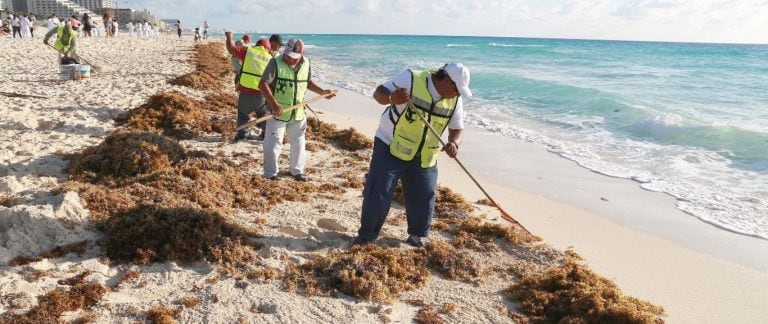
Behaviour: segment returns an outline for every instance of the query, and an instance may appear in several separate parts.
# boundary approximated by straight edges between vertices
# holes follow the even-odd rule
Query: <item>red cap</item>
[[[267,50],[271,51],[271,45],[269,41],[268,40],[264,38],[260,38],[257,42],[256,44],[260,46],[262,46],[266,48]]]
[[[245,42],[249,42],[251,41],[251,37],[247,34],[243,36],[242,39]]]

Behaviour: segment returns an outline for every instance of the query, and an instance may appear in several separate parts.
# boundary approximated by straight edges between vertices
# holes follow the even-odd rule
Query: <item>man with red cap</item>
[[[304,174],[305,157],[306,153],[305,146],[305,133],[307,122],[303,106],[290,111],[284,112],[283,107],[293,106],[304,101],[305,91],[309,90],[321,95],[333,93],[332,91],[319,87],[311,78],[310,62],[304,55],[304,42],[300,39],[294,38],[289,40],[285,47],[283,54],[275,57],[271,60],[265,69],[260,84],[260,88],[269,106],[274,117],[267,120],[263,151],[264,151],[264,177],[271,180],[277,180],[278,170],[278,157],[282,149],[284,136],[287,130],[290,143],[290,161],[289,172],[295,180],[303,182],[308,181]],[[335,95],[329,95],[326,99],[331,99]]]
[[[235,83],[236,88],[239,83],[240,77],[240,71],[242,67],[242,60],[236,56],[230,54],[230,60],[233,68],[233,72],[235,75]],[[251,37],[246,33],[241,40],[237,40],[235,43],[236,48],[246,47],[250,46]]]
[[[259,87],[260,82],[264,69],[272,58],[271,51],[268,42],[260,40],[255,46],[245,46],[236,47],[232,40],[232,31],[225,32],[226,42],[225,42],[228,52],[242,63],[238,71],[237,91],[239,91],[237,117],[237,127],[247,123],[250,119],[249,115],[255,111],[257,119],[267,114],[267,107],[263,97],[260,92]],[[235,142],[245,139],[247,134],[247,129],[239,130],[234,139]],[[263,139],[265,126],[264,121],[256,126],[262,131],[255,139]],[[247,38],[251,39],[247,34],[243,39]]]

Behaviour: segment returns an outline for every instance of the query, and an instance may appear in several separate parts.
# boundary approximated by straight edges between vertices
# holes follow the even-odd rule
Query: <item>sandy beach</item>
[[[38,39],[0,38],[0,92],[46,97],[42,98],[0,96],[0,141],[4,147],[0,155],[0,267],[0,313],[20,314],[38,304],[37,298],[63,286],[60,281],[88,271],[87,281],[110,287],[93,309],[64,313],[63,321],[85,318],[98,323],[144,321],[148,311],[160,305],[180,309],[174,319],[184,323],[284,322],[412,322],[422,308],[414,300],[454,310],[440,313],[446,322],[511,322],[510,312],[518,307],[499,294],[514,280],[510,274],[492,270],[468,283],[434,275],[420,288],[403,292],[392,304],[360,300],[347,296],[313,296],[287,291],[279,280],[224,275],[216,265],[204,262],[185,264],[169,261],[145,265],[106,262],[97,241],[104,235],[92,222],[88,206],[76,191],[67,191],[66,157],[101,143],[119,127],[112,119],[141,105],[158,93],[176,91],[199,101],[214,91],[196,90],[167,82],[195,69],[188,60],[193,52],[191,41],[162,36],[158,39],[121,38],[80,40],[79,53],[102,70],[88,79],[61,82],[55,53]],[[522,246],[513,261],[504,247],[488,252],[467,252],[491,270],[528,264],[535,270],[561,260],[566,249],[573,248],[596,273],[615,281],[625,294],[662,306],[667,314],[663,320],[672,323],[762,323],[768,314],[768,241],[731,233],[706,224],[676,209],[672,198],[640,189],[636,183],[592,173],[539,147],[468,128],[459,157],[501,205],[544,242]],[[258,265],[281,271],[291,262],[303,264],[315,256],[345,250],[359,223],[360,189],[347,187],[337,193],[314,193],[305,201],[284,202],[267,211],[233,209],[231,222],[258,230]],[[381,108],[372,99],[340,88],[337,98],[312,105],[322,121],[372,137]],[[330,185],[337,191],[344,179],[361,180],[371,151],[349,152],[327,145],[319,145],[308,154],[308,171],[313,183]],[[261,144],[257,140],[222,146],[220,134],[208,134],[179,142],[185,150],[199,150],[234,161],[248,175],[261,173]],[[485,198],[455,162],[441,156],[439,183],[473,202]],[[411,249],[401,242],[405,235],[404,221],[394,221],[404,210],[396,205],[382,234],[381,245]],[[14,266],[9,262],[20,256],[35,256],[60,246],[86,241],[85,250]],[[474,203],[474,208],[491,223],[504,224],[493,208]],[[236,94],[228,81],[222,93]],[[434,233],[438,241],[448,235]]]

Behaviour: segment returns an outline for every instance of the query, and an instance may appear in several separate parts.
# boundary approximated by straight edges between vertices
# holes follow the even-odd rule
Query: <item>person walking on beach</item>
[[[207,20],[205,20],[202,26],[202,31],[203,39],[207,39],[208,32],[209,26],[207,22]]]
[[[179,40],[181,40],[182,36],[182,28],[180,20],[177,20],[176,25],[176,29]]]
[[[16,38],[17,33],[20,39],[21,37],[22,39],[21,28],[21,20],[19,16],[18,15],[14,15],[11,19],[11,24],[12,28],[13,38]]]
[[[112,23],[111,14],[108,12],[104,12],[102,16],[102,19],[104,27],[106,38],[110,38],[113,36]]]
[[[75,31],[79,25],[79,22],[75,19],[70,19],[61,25],[48,31],[48,33],[44,36],[43,43],[49,46],[49,39],[56,33],[56,38],[53,46],[60,54],[60,62],[62,62],[62,58],[66,58],[69,61],[79,64],[80,59],[76,52],[76,46],[77,32]]]
[[[59,21],[55,14],[52,14],[45,22],[45,27],[50,30],[51,29],[58,27],[59,23]]]
[[[151,24],[146,20],[144,20],[143,27],[143,34],[142,34],[144,38],[149,37],[152,35],[150,34],[152,29]]]
[[[91,19],[87,13],[83,13],[82,20],[84,37],[91,37],[92,35],[93,24],[91,20]]]
[[[200,34],[199,27],[195,27],[194,31],[194,35],[193,42],[196,43],[201,42],[202,37]]]
[[[307,122],[303,106],[291,111],[284,112],[283,108],[302,103],[307,89],[321,95],[331,94],[326,99],[334,97],[331,90],[323,89],[311,79],[310,61],[304,56],[304,43],[301,39],[293,38],[288,41],[283,54],[272,58],[266,68],[261,79],[260,88],[269,106],[274,117],[267,120],[264,142],[264,177],[271,180],[277,180],[278,170],[278,157],[282,149],[284,136],[287,130],[290,142],[290,159],[289,172],[295,180],[303,182],[309,181],[304,174],[304,168],[306,155],[305,144],[305,133]]]
[[[397,182],[401,179],[404,192],[408,227],[406,243],[416,247],[423,247],[432,221],[436,196],[437,176],[437,156],[441,149],[452,158],[457,155],[462,136],[464,114],[462,97],[470,97],[472,93],[469,88],[470,74],[469,69],[459,63],[449,63],[437,70],[405,70],[376,88],[373,97],[379,104],[387,105],[376,132],[372,158],[364,187],[360,229],[352,244],[357,245],[372,243],[378,236],[388,213]],[[421,118],[414,114],[422,114],[440,135],[448,128],[448,143],[440,149],[438,140],[427,128]]]
[[[34,33],[35,25],[37,24],[37,20],[36,16],[32,13],[29,14],[30,27],[29,32],[30,30],[30,37],[34,38]]]
[[[238,70],[239,78],[237,84],[238,97],[237,116],[237,127],[247,123],[252,112],[256,114],[257,118],[262,117],[267,114],[267,106],[260,90],[259,86],[264,70],[271,59],[269,44],[266,42],[260,42],[255,46],[244,46],[236,47],[232,40],[232,32],[228,31],[224,33],[226,39],[225,44],[228,52],[242,64]],[[234,139],[235,142],[246,139],[247,130],[243,129],[238,131]],[[262,122],[257,126],[261,131],[257,139],[264,139],[266,122]]]
[[[269,44],[270,42],[272,56],[277,56],[282,46],[284,46],[284,43],[282,42],[281,35],[277,34],[272,34],[269,39]]]
[[[23,38],[31,38],[31,22],[28,17],[27,15],[23,15],[20,19],[20,32],[21,30],[20,36]]]
[[[112,33],[113,37],[118,37],[119,28],[119,24],[117,18],[113,17],[112,20]]]

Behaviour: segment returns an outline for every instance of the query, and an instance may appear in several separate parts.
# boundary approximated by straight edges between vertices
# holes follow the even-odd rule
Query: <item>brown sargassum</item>
[[[232,211],[236,209],[264,212],[285,201],[307,201],[315,193],[344,192],[340,186],[289,181],[271,182],[244,172],[225,157],[198,151],[188,151],[176,141],[161,134],[187,140],[211,132],[227,133],[234,130],[235,96],[217,93],[198,101],[174,92],[157,94],[121,120],[131,131],[119,131],[73,158],[68,171],[71,181],[62,189],[79,191],[97,225],[106,235],[101,243],[104,255],[112,261],[144,264],[169,260],[184,262],[205,261],[215,263],[223,274],[262,280],[282,280],[285,290],[312,295],[333,296],[342,293],[359,299],[391,303],[397,301],[402,292],[422,288],[433,274],[452,280],[474,282],[498,269],[487,269],[479,257],[497,256],[505,251],[534,249],[539,239],[526,236],[514,227],[489,222],[472,214],[477,208],[448,188],[438,187],[433,238],[424,249],[418,249],[369,245],[311,255],[305,263],[288,262],[284,270],[259,266],[257,229],[233,225]],[[542,265],[535,260],[521,260],[510,273],[519,278],[502,294],[521,305],[515,318],[539,323],[595,323],[612,322],[635,323],[659,323],[664,310],[649,303],[622,295],[614,283],[593,273],[569,253],[558,261]],[[74,279],[69,290],[58,289],[40,298],[40,304],[24,315],[7,315],[0,318],[1,323],[56,318],[64,312],[94,306],[105,292],[103,287],[82,282],[87,274]],[[197,45],[194,61],[197,70],[170,82],[199,89],[221,90],[230,74],[221,43]],[[315,149],[325,149],[330,145],[352,152],[370,148],[373,142],[353,129],[339,130],[333,125],[310,119],[307,134]],[[426,322],[441,322],[454,311],[437,311],[435,307],[424,304],[416,320]],[[181,310],[158,308],[147,313],[152,320],[172,320]],[[360,178],[348,177],[349,187],[360,188]],[[523,269],[528,265],[545,271]],[[396,199],[403,202],[400,190]]]

